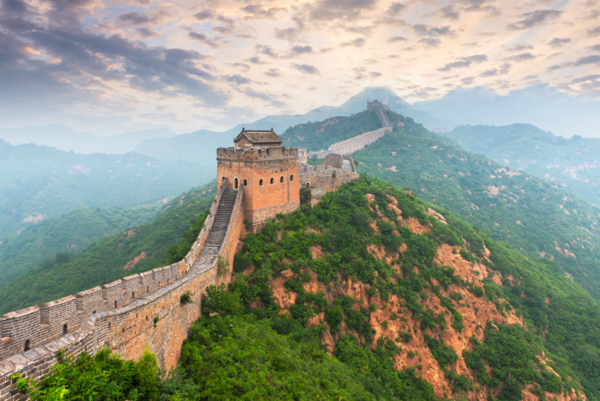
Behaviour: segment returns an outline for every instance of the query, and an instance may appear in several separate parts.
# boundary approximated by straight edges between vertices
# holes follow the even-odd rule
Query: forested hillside
[[[149,223],[130,228],[126,231],[108,237],[92,245],[79,254],[61,253],[30,270],[11,281],[10,285],[0,290],[0,314],[70,295],[133,274],[145,271],[180,260],[196,237],[186,238],[179,250],[176,245],[181,242],[181,237],[191,226],[198,235],[206,216],[204,212],[209,208],[216,192],[216,183],[212,183],[189,191],[161,207],[155,220]]]
[[[358,171],[374,175],[400,186],[407,187],[420,197],[451,212],[489,232],[492,238],[506,242],[529,257],[554,259],[566,273],[587,288],[594,297],[600,299],[600,256],[597,251],[600,247],[600,209],[578,198],[551,181],[534,177],[526,173],[515,171],[482,156],[448,145],[448,139],[428,131],[411,119],[388,111],[388,116],[394,127],[394,131],[363,150],[352,154],[358,163]],[[358,130],[346,134],[351,136],[363,133]],[[315,132],[306,132],[306,137],[316,137]],[[361,119],[363,114],[357,114],[349,119]]]
[[[151,399],[280,399],[433,400],[437,399],[540,400],[571,400],[600,398],[600,310],[597,303],[576,283],[564,276],[554,261],[527,258],[442,209],[423,202],[409,191],[363,175],[359,181],[348,183],[333,193],[328,193],[314,209],[306,205],[289,215],[280,215],[255,234],[247,234],[233,264],[235,274],[227,289],[209,288],[202,301],[203,317],[192,327],[190,337],[184,342],[180,365],[171,375],[159,374],[155,360],[147,352],[138,363],[122,362],[102,351],[94,360],[82,356],[78,364],[66,362],[56,369],[57,374],[45,383],[44,391],[56,392],[67,389],[71,397],[90,395],[91,390],[80,382],[95,383],[94,392],[111,390],[115,399],[132,399],[134,394]]]
[[[569,139],[554,135],[531,125],[523,124],[514,124],[507,126],[462,126],[443,134],[464,149],[473,152],[482,154],[496,161],[515,169],[521,170],[540,177],[549,179],[558,183],[569,191],[595,205],[600,206],[600,138],[584,138],[576,135]]]
[[[48,219],[33,225],[29,225],[24,231],[17,235],[11,236],[0,242],[0,288],[4,287],[15,277],[38,265],[46,259],[52,259],[59,253],[76,254],[93,244],[133,226],[141,225],[154,219],[161,207],[154,206],[143,208],[127,209],[116,208],[106,209],[80,208],[60,217]]]
[[[76,154],[42,146],[30,145],[12,146],[0,139],[0,224],[0,240],[19,232],[28,226],[47,218],[58,217],[77,208],[86,207],[99,207],[103,209],[118,206],[126,208],[148,205],[169,199],[194,186],[201,185],[213,179],[214,173],[210,174],[201,164],[180,161],[174,162],[160,161],[150,157],[134,153],[120,155],[94,154],[88,155]]]

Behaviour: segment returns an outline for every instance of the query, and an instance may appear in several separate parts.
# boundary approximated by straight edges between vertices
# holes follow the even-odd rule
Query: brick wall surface
[[[299,207],[298,152],[297,148],[274,147],[264,148],[247,148],[239,149],[231,148],[217,148],[218,179],[227,182],[230,187],[243,189],[244,195],[244,202],[245,218],[256,224],[273,217],[278,213],[286,213]]]
[[[206,286],[230,280],[230,271],[218,278],[217,273],[218,258],[203,258],[202,248],[214,221],[220,198],[226,186],[222,184],[197,240],[184,260],[172,265],[128,277],[106,285],[81,292],[77,295],[3,315],[1,323],[2,338],[0,368],[0,401],[27,399],[25,395],[16,390],[12,374],[19,373],[30,378],[39,379],[48,373],[51,366],[57,363],[57,356],[60,349],[75,356],[83,352],[93,354],[104,345],[128,359],[137,359],[146,346],[157,355],[160,366],[167,369],[175,366],[179,360],[182,342],[187,337],[190,325],[201,316],[201,297]],[[243,227],[243,191],[238,191],[225,238],[217,252],[228,261],[231,268]],[[189,291],[193,294],[194,304],[181,305],[180,296]],[[22,347],[27,338],[30,342],[30,348],[27,352]],[[68,322],[68,334],[62,334],[64,323]]]

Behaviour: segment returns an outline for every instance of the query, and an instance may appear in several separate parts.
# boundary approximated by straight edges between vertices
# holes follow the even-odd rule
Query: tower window
[[[261,149],[258,149],[258,154],[261,155]]]
[[[117,308],[117,302],[115,299],[114,303],[114,307]]]
[[[294,180],[294,176],[292,175],[290,175],[290,181],[293,181]]]
[[[68,331],[68,327],[67,324],[64,324],[63,327],[63,335],[66,335]]]
[[[243,181],[243,185],[246,186],[247,186],[247,181],[245,178]]]
[[[282,175],[280,178],[280,183],[283,183],[284,182],[284,178]]]
[[[30,349],[30,341],[29,339],[25,341],[24,347],[24,351],[29,351]]]
[[[268,156],[269,154],[269,150],[267,147],[266,152]]]
[[[270,180],[270,184],[274,184],[274,178],[271,178]]]
[[[263,179],[260,179],[259,184],[261,186],[263,186]]]
[[[234,181],[235,185],[235,189],[238,189],[238,178],[235,178],[235,183]]]
[[[132,298],[135,298],[135,292],[132,292]]]
[[[222,177],[222,181],[225,181],[226,179],[226,177]]]

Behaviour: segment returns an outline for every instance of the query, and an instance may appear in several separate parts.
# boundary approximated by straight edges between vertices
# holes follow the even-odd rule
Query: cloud
[[[305,64],[293,64],[292,67],[293,68],[301,72],[312,75],[320,75],[318,68],[314,66]]]
[[[206,44],[211,47],[215,48],[219,48],[222,46],[221,45],[217,39],[208,37],[206,34],[202,33],[192,32],[188,32],[188,36],[193,39],[201,42]]]
[[[255,56],[250,58],[249,57],[248,61],[253,64],[263,64],[260,59],[259,57]]]
[[[461,79],[461,83],[464,85],[470,85],[474,82],[475,78],[476,77],[468,77]]]
[[[283,29],[278,29],[280,28],[275,29],[275,37],[279,39],[291,41],[296,41],[301,34],[305,29],[305,24],[303,20],[297,16],[293,16],[292,21],[294,22],[295,26]]]
[[[598,45],[589,46],[588,48],[592,51],[600,51],[600,44],[596,44]]]
[[[519,15],[523,19],[507,26],[508,30],[524,30],[532,28],[541,25],[558,18],[562,13],[562,11],[556,10],[536,10],[531,12],[526,13]]]
[[[547,44],[553,47],[561,47],[565,44],[571,42],[571,39],[569,38],[554,38]]]
[[[226,76],[225,79],[228,82],[233,83],[237,85],[241,85],[248,84],[252,82],[251,80],[245,77],[238,75],[229,75],[231,76]]]
[[[157,32],[153,31],[152,30],[145,27],[140,27],[136,30],[138,30],[139,35],[145,38],[155,37],[160,35]]]
[[[536,56],[530,53],[523,53],[516,55],[506,58],[505,59],[505,60],[512,61],[521,62],[528,61],[532,60],[536,58]]]
[[[279,7],[264,8],[263,5],[257,4],[254,4],[246,6],[241,9],[250,16],[254,18],[269,19],[275,18],[277,13],[282,12],[287,12],[287,8]]]
[[[381,73],[377,72],[371,72],[370,75],[372,78],[376,78],[382,75]]]
[[[210,19],[212,19],[216,16],[215,15],[212,11],[208,10],[203,10],[205,11],[202,11],[193,15],[194,18],[199,20],[202,21]]]
[[[270,77],[278,77],[282,75],[281,71],[278,69],[274,68],[269,70],[264,74]]]
[[[391,38],[390,37],[387,41],[388,43],[392,43],[402,41],[407,41],[407,38],[400,36],[396,36]]]
[[[13,14],[22,14],[26,13],[29,9],[28,5],[24,2],[20,0],[5,0],[3,1],[2,2],[2,10],[8,13]]]
[[[591,64],[599,64],[600,62],[600,55],[590,55],[592,56],[587,56],[579,58],[579,59],[571,64],[572,65],[577,67],[579,66]]]
[[[406,6],[406,5],[403,4],[398,2],[394,2],[396,3],[392,3],[388,9],[386,14],[395,16],[399,14],[405,10]]]
[[[419,36],[433,37],[446,36],[452,36],[454,33],[449,26],[437,27],[431,27],[427,25],[423,24],[416,24],[412,26],[412,30]]]
[[[480,55],[476,55],[467,57],[463,57],[458,61],[446,64],[445,66],[437,69],[439,71],[449,71],[458,68],[465,68],[470,66],[474,63],[480,63],[488,60],[487,55],[482,54]]]
[[[118,21],[131,25],[155,25],[160,23],[169,16],[172,14],[164,10],[159,10],[155,13],[145,12],[141,13],[139,12],[132,12],[120,15],[117,18]]]
[[[357,38],[357,39],[347,42],[341,43],[340,46],[345,47],[351,46],[352,47],[362,47],[366,44],[366,40],[363,38]]]
[[[479,74],[480,77],[487,77],[501,75],[506,74],[508,73],[511,66],[512,65],[508,63],[504,63],[500,68],[496,68],[488,70],[485,71]]]
[[[311,18],[315,20],[330,20],[341,19],[352,20],[362,15],[365,10],[372,10],[376,4],[377,0],[322,0],[315,3],[310,13]]]
[[[593,37],[595,37],[600,36],[600,26],[597,27],[592,29],[588,31],[588,36]]]
[[[444,7],[439,10],[442,18],[453,20],[458,20],[460,16],[458,12],[454,7],[453,5],[449,5],[449,6]]]
[[[515,45],[507,49],[508,51],[513,52],[527,50],[533,50],[534,48],[534,47],[530,45],[526,45],[518,44],[520,45]]]
[[[418,42],[423,44],[428,47],[436,47],[440,45],[441,41],[440,39],[436,38],[423,38],[418,40]]]
[[[293,46],[290,53],[298,55],[299,54],[305,54],[312,53],[313,51],[312,47],[308,45],[304,46]]]
[[[263,54],[273,58],[278,58],[278,56],[276,52],[269,46],[265,45],[256,45],[255,47],[256,51],[260,54]]]

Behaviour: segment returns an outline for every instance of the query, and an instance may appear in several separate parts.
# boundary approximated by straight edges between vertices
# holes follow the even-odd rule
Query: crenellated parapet
[[[58,350],[77,356],[83,352],[93,355],[102,347],[107,347],[127,359],[137,359],[146,346],[157,355],[160,366],[167,369],[175,366],[179,360],[182,344],[188,333],[188,329],[201,315],[201,297],[206,286],[229,281],[230,271],[219,271],[218,263],[219,255],[233,265],[233,260],[243,228],[243,192],[229,189],[225,182],[219,189],[204,225],[190,251],[182,261],[174,264],[131,276],[66,297],[40,305],[5,314],[0,323],[2,342],[0,346],[0,401],[28,398],[17,390],[11,376],[18,372],[29,378],[39,379],[48,373],[51,366],[57,363]],[[204,246],[214,226],[220,230],[223,223],[227,227],[218,242]],[[193,304],[182,305],[179,298],[188,291],[192,296]],[[227,198],[226,214],[222,213],[223,199]],[[219,222],[214,221],[219,211]]]

